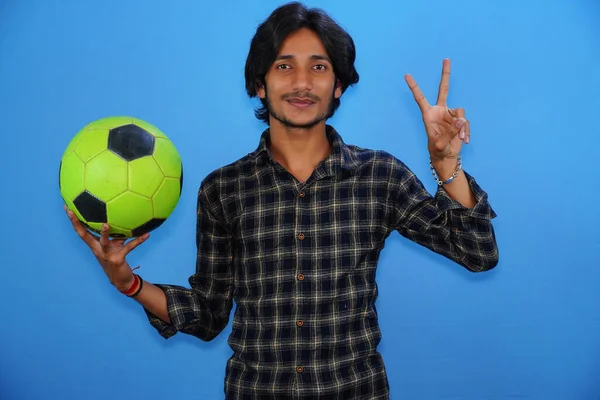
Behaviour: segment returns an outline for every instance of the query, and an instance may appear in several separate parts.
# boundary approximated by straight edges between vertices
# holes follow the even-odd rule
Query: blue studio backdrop
[[[436,99],[443,57],[452,59],[449,107],[464,107],[471,122],[472,142],[463,148],[463,164],[487,192],[498,217],[494,222],[500,250],[500,265],[490,273],[474,274],[394,233],[388,240],[378,271],[380,297],[377,303],[383,335],[381,346],[394,399],[503,399],[578,400],[600,398],[600,274],[598,133],[600,41],[600,3],[590,0],[474,1],[333,1],[314,1],[307,4],[325,8],[355,38],[360,83],[343,95],[341,108],[331,121],[348,143],[389,151],[404,161],[433,193],[437,187],[429,171],[425,133],[418,108],[403,77],[410,72],[431,102]],[[0,1],[0,76],[2,255],[0,302],[0,398],[7,400],[82,399],[221,399],[231,325],[209,344],[181,334],[165,341],[148,323],[139,305],[114,290],[88,248],[75,234],[63,210],[58,187],[58,162],[72,136],[88,122],[107,116],[131,115],[155,124],[171,138],[182,156],[186,175],[181,199],[171,218],[128,258],[147,281],[185,285],[195,266],[195,193],[207,173],[254,150],[264,126],[252,116],[257,101],[246,98],[243,67],[254,28],[282,1],[86,1]]]

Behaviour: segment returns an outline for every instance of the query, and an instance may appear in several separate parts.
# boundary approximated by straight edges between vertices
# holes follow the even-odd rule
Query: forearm
[[[167,309],[167,299],[163,290],[147,281],[141,281],[142,287],[138,294],[133,297],[135,300],[147,310],[166,323],[170,324],[170,320]],[[136,283],[133,274],[132,279],[123,287],[130,288]],[[117,288],[122,292],[126,289],[123,288]],[[140,276],[139,280],[143,280]]]
[[[139,294],[134,299],[145,308],[166,323],[170,323],[170,319],[167,310],[167,301],[166,296],[163,290],[147,281],[144,281],[142,289]]]
[[[463,170],[461,170],[456,177],[450,183],[442,185],[443,187],[450,197],[462,205],[467,208],[472,208],[476,205],[476,200]],[[456,158],[448,158],[450,159],[438,160],[433,160],[432,163],[437,173],[440,180],[445,181],[455,172],[458,162]]]
[[[491,220],[497,216],[487,200],[487,194],[467,172],[461,171],[451,183],[447,184],[433,196],[426,190],[420,180],[405,166],[404,172],[397,175],[401,178],[393,185],[394,202],[393,227],[405,237],[453,260],[474,272],[485,271],[493,268],[498,263],[498,251]],[[437,163],[438,178],[446,180],[456,171],[457,161],[453,160],[445,165]]]
[[[142,306],[148,317],[150,322],[159,332],[165,338],[172,336],[177,332],[189,334],[205,341],[209,341],[216,337],[227,325],[232,304],[232,287],[227,279],[222,289],[218,287],[223,281],[217,278],[211,280],[206,287],[207,280],[194,275],[190,278],[191,289],[176,285],[154,284],[144,281],[141,291],[133,298]],[[209,292],[214,288],[214,293]]]

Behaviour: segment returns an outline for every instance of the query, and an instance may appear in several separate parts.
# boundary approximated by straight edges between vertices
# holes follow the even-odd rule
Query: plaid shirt
[[[490,270],[498,263],[498,252],[491,220],[496,216],[487,201],[487,195],[468,174],[468,181],[477,201],[475,208],[468,209],[451,199],[442,187],[432,197],[418,179],[403,163],[386,152],[369,150],[346,144],[332,126],[327,126],[327,134],[332,146],[332,154],[319,164],[310,178],[304,183],[297,180],[272,159],[268,150],[269,130],[263,132],[258,149],[237,161],[209,174],[199,188],[197,209],[197,266],[189,281],[192,289],[171,285],[157,285],[165,291],[171,324],[166,324],[146,310],[150,323],[167,339],[179,331],[209,342],[227,326],[233,299],[237,303],[229,343],[234,353],[226,365],[225,393],[227,399],[389,399],[389,389],[383,360],[377,348],[381,336],[375,303],[378,294],[375,276],[378,258],[387,237],[394,231],[452,260],[473,272]]]

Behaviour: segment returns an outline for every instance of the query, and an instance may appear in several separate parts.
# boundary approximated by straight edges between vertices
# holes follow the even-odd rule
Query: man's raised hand
[[[428,139],[428,148],[432,159],[442,160],[448,158],[456,157],[460,152],[463,142],[468,144],[470,141],[470,135],[469,122],[465,116],[465,110],[461,108],[451,109],[447,107],[447,98],[449,90],[450,76],[450,59],[443,59],[442,74],[437,99],[436,105],[431,106],[420,89],[413,77],[409,73],[404,77],[421,111]]]

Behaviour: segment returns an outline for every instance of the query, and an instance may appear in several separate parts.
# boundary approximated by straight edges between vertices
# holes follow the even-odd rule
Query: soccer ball
[[[172,213],[180,198],[183,182],[183,168],[181,159],[175,146],[165,134],[149,123],[133,117],[116,116],[99,119],[88,124],[73,137],[62,156],[59,169],[59,187],[62,198],[67,207],[75,213],[83,225],[93,233],[100,234],[103,222],[110,225],[109,237],[130,238],[140,236],[159,227]]]

